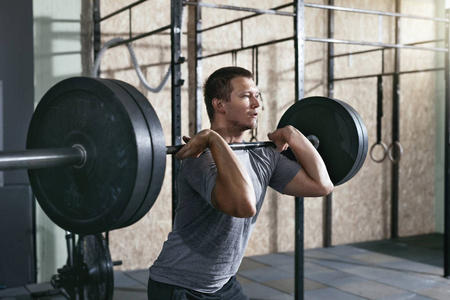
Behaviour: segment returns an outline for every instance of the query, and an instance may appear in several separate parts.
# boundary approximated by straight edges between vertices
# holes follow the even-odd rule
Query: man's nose
[[[251,100],[252,98],[251,106],[254,107],[260,107],[260,102],[258,98],[256,96],[252,95]]]

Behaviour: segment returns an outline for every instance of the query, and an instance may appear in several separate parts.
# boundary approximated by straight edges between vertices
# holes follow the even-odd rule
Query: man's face
[[[226,110],[227,122],[231,125],[234,130],[243,131],[256,128],[257,124],[258,110],[260,106],[259,97],[259,92],[254,81],[252,79],[244,77],[237,77],[231,80],[232,90],[230,97],[230,101],[224,103]]]

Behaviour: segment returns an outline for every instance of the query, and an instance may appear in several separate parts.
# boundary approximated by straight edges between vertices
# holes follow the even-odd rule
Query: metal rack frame
[[[196,52],[196,84],[197,90],[195,94],[196,108],[201,109],[201,85],[198,84],[198,78],[201,78],[201,60],[213,57],[230,54],[235,58],[236,54],[241,51],[256,49],[266,46],[291,40],[294,42],[295,70],[295,96],[296,102],[304,97],[304,47],[305,43],[304,16],[305,5],[303,0],[295,0],[294,2],[269,9],[262,9],[205,3],[199,0],[196,2],[184,1],[184,5],[191,5],[196,6]],[[285,38],[262,43],[244,46],[243,41],[243,21],[252,18],[262,15],[262,14],[279,15],[284,16],[293,17],[293,25],[294,33],[292,37]],[[236,22],[240,23],[241,32],[241,44],[239,48],[219,52],[207,55],[202,55],[201,33],[222,27]],[[304,289],[304,239],[303,235],[304,211],[304,198],[295,198],[295,268],[295,299],[303,299]],[[239,18],[220,24],[203,29],[201,29],[201,16],[203,7],[210,8],[244,11],[254,13],[248,16]],[[293,5],[293,13],[285,12],[280,12],[279,10]],[[195,120],[194,124],[200,124],[202,120]],[[196,131],[200,130],[199,126]]]
[[[445,153],[445,209],[444,276],[448,278],[450,270],[450,150],[449,142],[450,136],[449,37],[450,10],[446,11],[446,18],[434,18],[400,13],[400,1],[396,0],[396,12],[386,12],[334,6],[334,0],[328,0],[328,5],[309,4],[301,0],[296,0],[290,3],[269,9],[262,9],[205,3],[198,1],[171,0],[171,24],[138,36],[132,37],[131,21],[129,39],[122,42],[123,44],[170,29],[171,33],[172,98],[172,144],[181,144],[181,89],[182,83],[180,65],[185,61],[181,54],[181,12],[184,6],[196,6],[195,42],[197,48],[195,52],[195,77],[196,90],[194,132],[199,132],[201,125],[201,86],[198,81],[202,73],[202,60],[216,56],[230,54],[234,55],[240,51],[253,49],[294,39],[295,49],[295,100],[303,99],[304,73],[304,48],[305,42],[322,42],[328,44],[328,96],[333,98],[334,82],[379,76],[393,76],[394,80],[393,97],[393,142],[399,141],[399,75],[418,72],[440,71],[444,70],[446,79],[445,92],[446,113],[445,122],[446,126],[445,133],[446,146]],[[206,55],[202,55],[201,33],[240,21],[242,33],[242,22],[247,19],[255,17],[262,14],[283,15],[293,17],[294,36],[244,47],[242,40],[240,48]],[[395,44],[380,43],[334,39],[334,11],[362,13],[396,18],[396,36]],[[395,72],[378,74],[340,78],[334,78],[334,58],[349,55],[360,54],[375,51],[383,51],[387,49],[395,49]],[[437,41],[427,41],[411,44],[399,44],[399,22],[400,18],[413,18],[446,23],[445,48],[417,46]],[[402,72],[399,65],[399,49],[411,49],[446,53],[445,62],[445,68],[432,68],[428,69]],[[303,227],[304,216],[303,198],[296,198],[295,247],[295,299],[303,299],[303,260],[304,256]],[[328,38],[305,37],[304,29],[304,15],[306,7],[311,8],[328,10]],[[201,18],[203,8],[210,8],[245,11],[255,13],[248,16],[229,21],[225,23],[202,29]],[[140,0],[102,18],[100,16],[99,0],[94,0],[94,56],[100,49],[100,22],[128,9],[131,19],[131,8],[149,0]],[[391,235],[394,239],[398,234],[398,164],[393,164],[392,171],[392,226]],[[324,247],[332,246],[331,202],[331,195],[325,199]],[[379,47],[380,48],[339,55],[334,55],[334,44],[347,44]],[[173,212],[177,204],[178,192],[175,182],[178,174],[179,162],[173,158],[172,180],[173,186],[172,198]],[[293,6],[293,12],[282,12],[278,10]],[[399,155],[395,152],[394,157]]]
[[[449,36],[450,10],[446,10],[446,18],[439,18],[419,16],[400,13],[401,9],[401,0],[396,0],[395,5],[396,12],[394,13],[341,7],[336,7],[333,0],[329,0],[329,5],[305,4],[306,7],[329,9],[329,18],[328,22],[329,30],[329,35],[328,39],[305,38],[307,41],[316,42],[325,42],[330,43],[328,52],[329,60],[328,74],[329,86],[329,96],[332,97],[333,93],[334,82],[338,81],[349,80],[382,76],[393,76],[393,96],[392,143],[400,142],[400,75],[423,72],[441,71],[445,71],[446,90],[445,95],[446,114],[445,119],[445,139],[446,143],[445,152],[445,201],[444,217],[445,221],[444,230],[444,277],[448,278],[450,275],[450,178],[449,174],[450,168],[450,153],[449,138],[450,116],[449,59]],[[333,11],[339,11],[361,13],[392,17],[395,17],[395,44],[390,44],[367,42],[340,40],[333,39]],[[385,49],[394,49],[394,72],[385,73],[383,68],[382,74],[378,74],[341,78],[334,78],[334,58],[351,55],[360,54],[376,51],[383,51],[383,55]],[[433,47],[422,47],[416,45],[445,41],[443,40],[434,40],[418,42],[411,44],[400,44],[399,38],[400,34],[399,18],[406,18],[419,19],[437,22],[445,23],[446,27],[445,44],[445,48]],[[428,51],[441,52],[446,53],[445,60],[445,67],[406,71],[400,71],[400,49],[410,49]],[[399,191],[399,164],[392,164],[391,201],[391,238],[398,238]],[[381,48],[345,54],[334,55],[333,46],[331,46],[336,43],[341,44],[348,44],[370,46],[376,46]],[[331,222],[331,200],[327,199],[326,212],[326,226],[328,229],[325,235],[324,242],[325,245],[331,245],[331,225],[327,222]],[[396,160],[399,156],[398,149],[395,149],[393,156]]]
[[[393,76],[394,81],[393,98],[393,121],[392,125],[393,137],[393,143],[399,142],[399,111],[400,75],[421,72],[444,71],[448,68],[432,68],[419,70],[403,71],[400,70],[400,56],[399,49],[410,49],[448,53],[448,42],[446,48],[430,47],[421,47],[415,45],[442,41],[444,40],[434,40],[419,42],[411,44],[400,44],[399,39],[400,28],[399,23],[401,17],[426,20],[438,22],[445,22],[448,27],[449,20],[442,18],[430,18],[398,13],[400,10],[400,1],[396,0],[396,13],[391,13],[375,11],[345,8],[332,6],[334,4],[326,5],[308,5],[306,6],[317,8],[330,9],[330,15],[333,11],[358,12],[383,16],[395,17],[395,44],[389,44],[366,42],[336,40],[331,37],[327,39],[323,39],[307,38],[307,40],[315,42],[321,42],[358,45],[371,46],[379,46],[380,48],[344,54],[336,55],[331,51],[329,54],[329,95],[332,96],[332,89],[336,81],[350,80],[382,76]],[[383,68],[382,74],[377,74],[337,78],[334,78],[333,69],[333,58],[377,51],[383,51],[383,55],[385,49],[394,49],[395,53],[394,66],[394,72],[385,73]],[[398,164],[393,164],[392,169],[392,188],[391,193],[392,197],[391,222],[391,238],[398,238],[398,187],[399,183],[398,174]],[[395,150],[393,158],[397,158],[399,154]],[[329,32],[332,32],[332,25],[329,23]],[[328,208],[328,213],[332,210]],[[331,4],[332,0],[328,0]],[[445,98],[448,99],[448,94]]]

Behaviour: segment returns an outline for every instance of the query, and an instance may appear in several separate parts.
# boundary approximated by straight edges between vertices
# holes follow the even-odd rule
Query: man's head
[[[210,121],[213,122],[214,118],[214,109],[212,101],[215,98],[221,99],[226,101],[230,101],[230,96],[233,89],[231,82],[231,80],[237,77],[243,77],[253,79],[253,76],[251,72],[243,68],[239,67],[225,67],[217,70],[209,76],[204,85],[204,98],[207,111]]]

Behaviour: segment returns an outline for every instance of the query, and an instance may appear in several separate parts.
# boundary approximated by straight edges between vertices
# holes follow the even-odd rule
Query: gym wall
[[[435,196],[436,134],[436,103],[442,103],[442,93],[437,93],[436,88],[443,79],[443,72],[425,72],[400,76],[400,138],[404,151],[400,164],[399,236],[405,236],[435,232]],[[337,187],[333,195],[333,245],[390,238],[391,162],[374,163],[368,156],[360,172],[349,182]],[[171,157],[168,156],[165,179],[159,198],[149,213],[136,224],[110,233],[110,249],[113,260],[123,260],[122,269],[139,269],[149,267],[156,258],[171,227]],[[266,140],[266,134],[275,129],[281,116],[294,101],[294,63],[293,42],[289,41],[258,48],[258,85],[263,99],[257,134],[258,140]],[[246,254],[251,255],[294,250],[294,199],[269,190]],[[167,145],[171,140],[171,100],[170,81],[160,93],[154,94],[146,91],[138,79],[125,46],[119,46],[106,51],[102,59],[101,77],[121,79],[135,86],[146,95],[157,113],[163,126]],[[126,11],[101,24],[102,44],[115,37],[128,37],[130,23],[134,36],[170,24],[170,1],[148,1],[134,8],[131,21]],[[340,39],[395,43],[394,18],[335,11],[335,38]],[[367,126],[370,146],[376,141],[377,80],[372,78],[335,82],[334,97],[347,102],[357,110]],[[132,43],[144,74],[152,86],[157,86],[167,71],[170,61],[170,32],[166,31]],[[327,95],[327,43],[305,42],[305,96]],[[335,58],[335,78],[381,73],[382,66],[386,72],[393,71],[394,50],[385,50],[384,66],[379,52]],[[244,45],[293,36],[293,21],[291,17],[266,15],[244,21]],[[319,198],[306,198],[305,203],[305,248],[323,247],[323,200]],[[239,24],[234,24],[214,31],[209,31],[202,34],[203,55],[238,47],[241,42]],[[402,23],[400,40],[403,44],[417,41],[434,39],[439,29],[431,22],[405,19]],[[401,70],[434,68],[439,55],[429,51],[401,50]],[[327,37],[327,10],[307,8],[305,16],[306,37]],[[382,140],[389,145],[391,141],[393,78],[386,75],[383,79],[384,97],[384,108]],[[402,0],[402,13],[432,16],[441,14],[437,10],[441,2],[412,0]],[[203,8],[202,13],[203,29],[249,13]],[[335,0],[335,5],[382,11],[395,11],[395,0],[369,1]],[[182,90],[182,133],[188,136],[190,123],[189,114],[188,71],[193,68],[192,61],[182,64],[182,72],[185,83]],[[202,60],[203,80],[215,69],[235,63],[230,54]],[[101,0],[101,17],[135,1]],[[271,8],[289,1],[247,0],[245,7]],[[235,60],[237,65],[252,69],[252,51],[237,53]],[[366,50],[371,48],[355,45],[335,45],[335,54]],[[184,34],[182,44],[184,57],[192,47],[192,41]],[[207,2],[240,6],[243,1],[221,0]],[[182,32],[187,33],[190,15],[185,8]],[[92,52],[85,44],[84,60],[89,62]],[[210,125],[203,107],[202,127],[206,128]],[[327,4],[325,0],[315,0],[308,3]],[[85,74],[89,67],[88,63],[83,66]],[[81,26],[93,26],[87,22]]]

